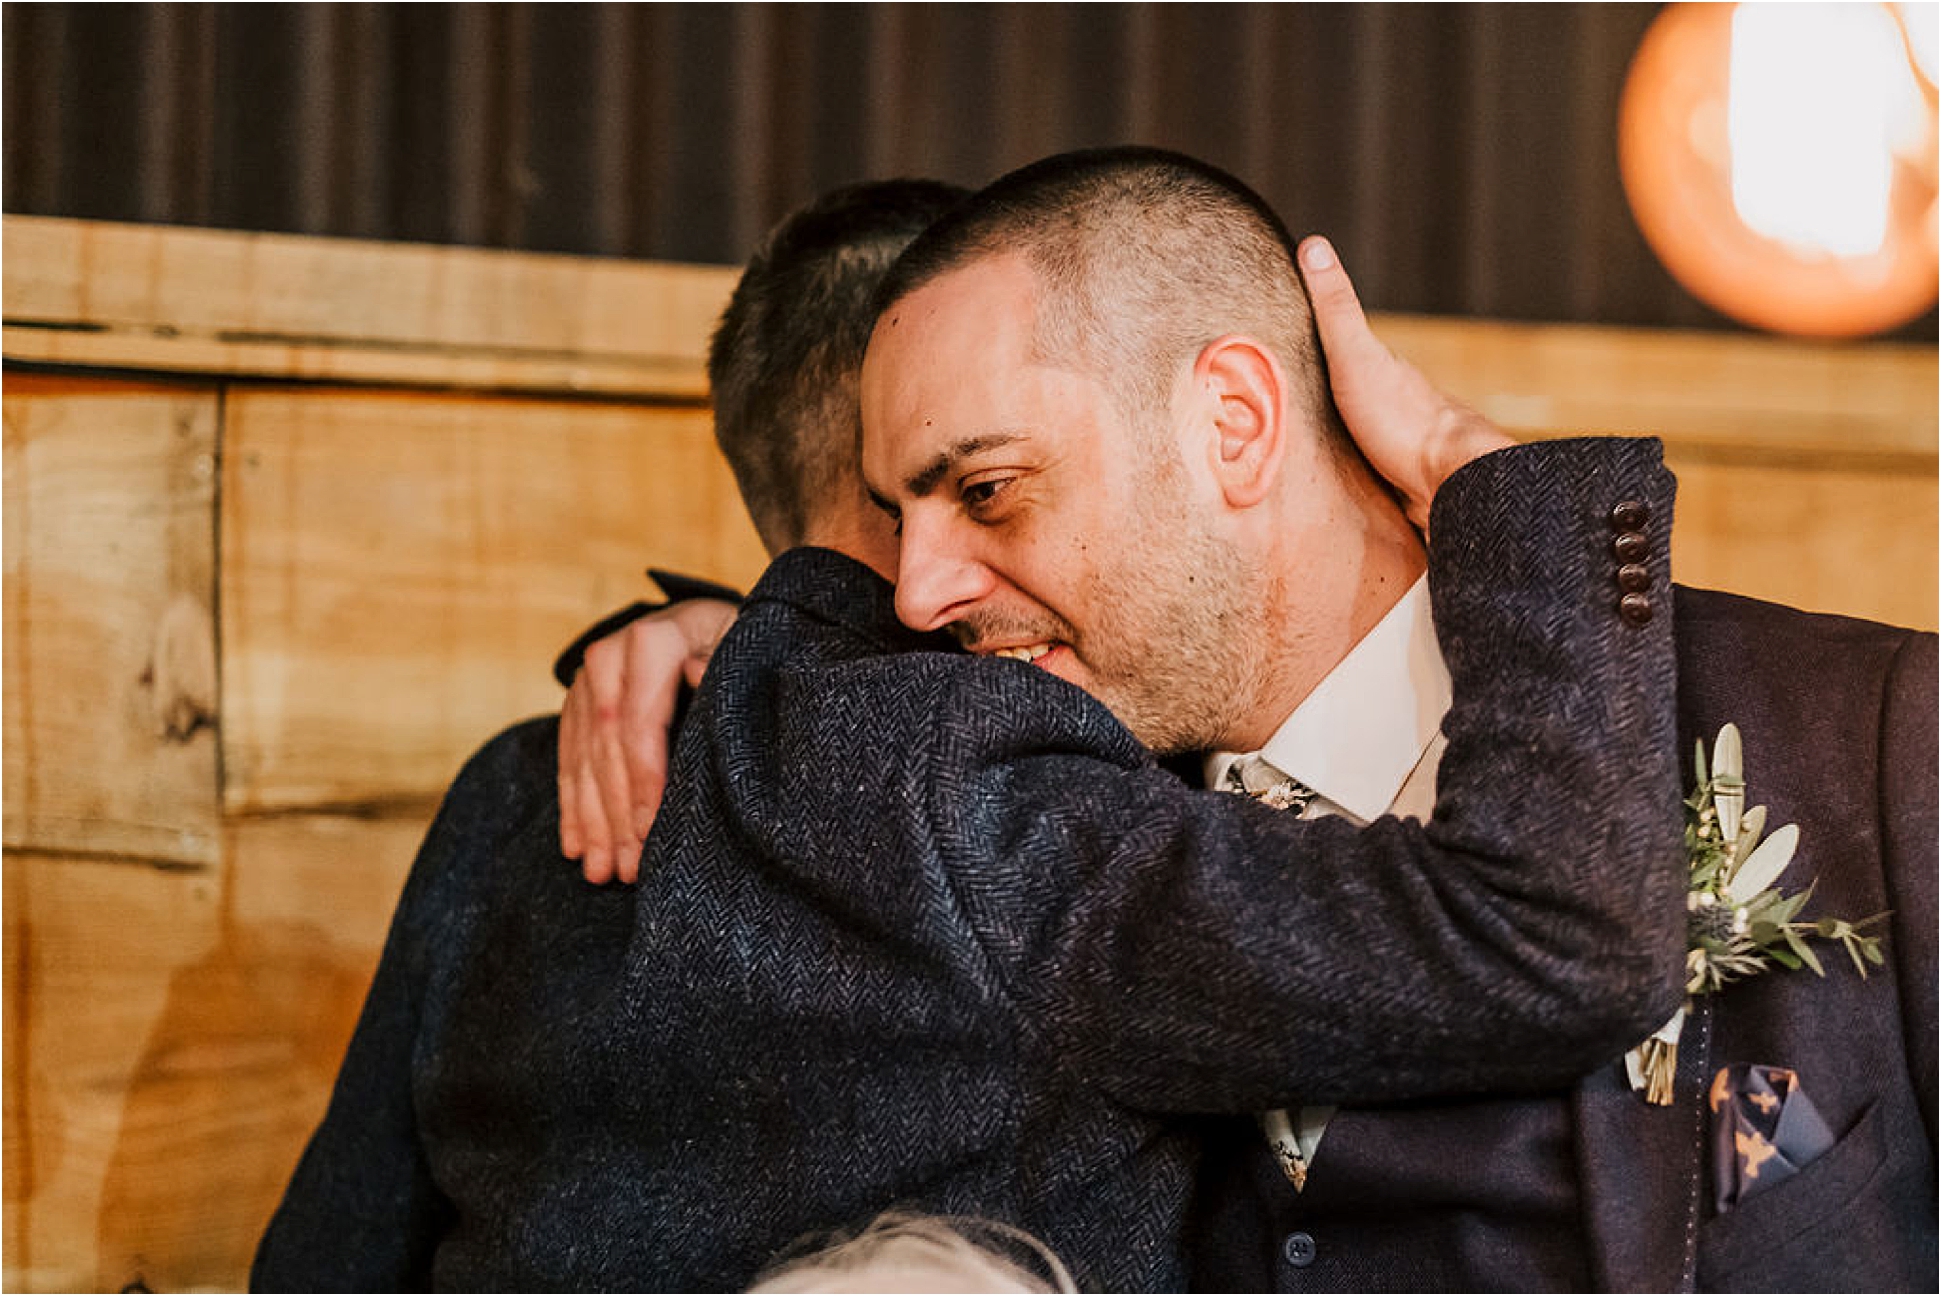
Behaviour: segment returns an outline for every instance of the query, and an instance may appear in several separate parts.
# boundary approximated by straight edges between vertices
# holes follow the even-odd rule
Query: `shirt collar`
[[[1434,740],[1451,700],[1450,677],[1436,638],[1426,576],[1419,579],[1329,673],[1270,738],[1259,754],[1282,772],[1302,782],[1356,818],[1366,821],[1383,816]],[[1238,754],[1218,751],[1206,759],[1207,786],[1216,787]]]

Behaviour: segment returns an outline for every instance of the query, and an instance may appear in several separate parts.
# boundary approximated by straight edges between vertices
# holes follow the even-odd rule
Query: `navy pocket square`
[[[1833,1136],[1791,1069],[1754,1064],[1740,1064],[1720,1069],[1709,1091],[1713,1136],[1713,1168],[1717,1209],[1722,1212],[1791,1177],[1834,1145]]]

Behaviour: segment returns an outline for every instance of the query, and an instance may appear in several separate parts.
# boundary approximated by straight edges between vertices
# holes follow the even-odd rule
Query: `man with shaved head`
[[[1471,938],[1387,908],[1470,891],[1465,864],[1403,878],[1354,861],[1348,821],[1260,823],[1340,834],[1295,867],[1263,857],[1230,870],[1168,854],[1169,813],[1048,757],[1095,742],[1043,727],[1083,687],[1148,744],[1173,750],[1241,740],[1265,709],[1289,706],[1290,673],[1351,645],[1358,626],[1323,622],[1344,601],[1364,627],[1423,571],[1422,542],[1345,439],[1321,384],[1307,305],[1285,236],[1245,190],[1170,165],[1160,182],[1079,210],[1057,186],[990,191],[932,228],[883,292],[910,294],[880,322],[863,378],[865,467],[877,499],[900,520],[905,567],[894,601],[912,627],[944,628],[992,661],[976,692],[936,691],[934,655],[856,669],[857,635],[886,609],[882,584],[813,550],[782,555],[717,657],[687,727],[667,807],[649,842],[641,887],[660,890],[698,823],[735,874],[852,878],[845,888],[940,881],[970,904],[971,926],[1018,997],[1017,1096],[994,1106],[980,1065],[947,1087],[953,1134],[988,1126],[1014,1107],[1030,1133],[1000,1157],[967,1156],[925,1203],[992,1212],[1044,1235],[1089,1286],[1177,1284],[1187,1127],[1146,1124],[1155,1113],[1253,1109],[1306,1083],[1322,1094],[1474,1090],[1473,1057],[1450,1043],[1476,1011],[1499,1025],[1485,1051],[1511,1044],[1490,966],[1502,953],[1564,948],[1530,935],[1555,928],[1503,894],[1458,903]],[[1508,635],[1455,625],[1472,677],[1525,696],[1531,659],[1492,657],[1547,616],[1558,616],[1543,672],[1599,672],[1661,641],[1663,626],[1625,621],[1608,598],[1607,492],[1631,490],[1666,508],[1651,446],[1610,444],[1503,451],[1473,467],[1515,505],[1516,542],[1464,543],[1464,505],[1439,522],[1439,542],[1479,572],[1450,586]],[[1473,797],[1429,835],[1547,841],[1560,806],[1493,763],[1542,753],[1545,776],[1602,781],[1643,808],[1676,800],[1668,779],[1649,794],[1609,746],[1659,743],[1669,680],[1639,690],[1613,679],[1555,694],[1549,717],[1474,702],[1447,775],[1462,806],[1464,775],[1494,765],[1508,807]],[[1074,294],[1010,330],[1037,266],[934,316],[916,279],[935,240],[991,230],[990,215],[1045,224],[1045,274],[1070,278]],[[1095,223],[1094,244],[1129,258],[1128,283],[1181,324],[1125,329],[1072,246],[1072,222]],[[914,971],[938,934],[888,903],[825,955],[831,974],[893,927],[912,945],[896,962]],[[866,1122],[852,1175],[875,1175],[878,1195],[909,1174],[876,1140],[906,1136],[908,1120],[887,1108]],[[1449,445],[1404,416],[1390,457],[1418,481],[1446,474]],[[1633,837],[1637,915],[1679,902],[1647,877],[1659,861]],[[825,656],[844,665],[817,686],[754,687]],[[803,1070],[799,1090],[819,1096],[842,1069],[836,1054]],[[921,1033],[885,1052],[875,1067],[923,1067]],[[1537,1032],[1509,1051],[1546,1066],[1558,1039]],[[711,813],[683,799],[681,769],[702,768]],[[862,1021],[911,1007],[886,994],[847,1006]],[[1162,375],[1106,387],[1096,375],[1113,363]],[[898,564],[894,544],[850,551],[885,572]],[[921,438],[879,458],[879,425]],[[973,548],[935,565],[926,546],[955,537]],[[1151,265],[1157,249],[1199,262],[1184,274]],[[1198,811],[1247,813],[1245,798],[1212,797]],[[1547,584],[1518,593],[1495,583],[1512,570]],[[899,329],[916,338],[907,357],[877,348]],[[1056,603],[1028,598],[1021,583],[1063,585]],[[801,742],[816,776],[786,779]],[[1420,1045],[1437,1056],[1427,1073],[1401,1055]],[[1578,945],[1551,972],[1599,958]],[[1197,319],[1170,299],[1197,293]],[[731,722],[696,735],[710,711]],[[1413,950],[1409,930],[1442,932]],[[1133,864],[1158,846],[1164,866]],[[986,766],[994,739],[1011,756]],[[1420,956],[1436,971],[1401,973]]]
[[[898,607],[913,626],[948,629],[976,650],[1023,658],[1094,691],[1151,743],[1236,748],[1206,761],[1209,784],[1308,788],[1293,798],[1306,815],[1439,817],[1468,800],[1446,777],[1458,746],[1443,663],[1473,650],[1447,621],[1430,623],[1418,550],[1316,402],[1311,346],[1279,226],[1243,186],[1189,159],[1137,149],[1054,158],[1006,178],[927,234],[896,268],[865,384],[871,482],[904,525]],[[1196,1229],[1196,1283],[1220,1290],[1933,1287],[1935,1278],[1935,638],[1701,591],[1662,589],[1664,516],[1622,501],[1590,543],[1609,570],[1608,606],[1635,624],[1678,623],[1681,750],[1733,723],[1745,734],[1753,796],[1803,832],[1785,890],[1816,884],[1808,918],[1888,913],[1882,967],[1828,958],[1825,977],[1777,972],[1692,1001],[1664,1105],[1649,1103],[1614,1057],[1567,1088],[1432,1104],[1333,1107],[1318,1089],[1265,1114],[1214,1125]],[[1464,418],[1366,335],[1339,267],[1314,243],[1311,273],[1342,411],[1373,446],[1384,428],[1431,429]],[[1272,445],[1255,391],[1277,380],[1306,437]],[[1825,1129],[1832,1143],[1763,1154],[1756,1118]],[[1231,414],[1212,443],[1164,439],[1194,399]],[[1539,728],[1558,700],[1532,687],[1523,710]],[[1250,921],[1273,924],[1275,906],[1262,895]],[[1766,1114],[1775,1084],[1798,1099]],[[1251,527],[1247,511],[1265,505],[1274,524]],[[1769,1087],[1737,1097],[1734,1076]],[[1438,604],[1461,594],[1444,572]]]
[[[1134,152],[1056,159],[998,182],[970,211],[932,227],[893,269],[864,376],[865,474],[904,528],[897,606],[913,629],[952,629],[971,651],[1046,647],[1038,665],[1093,692],[1153,750],[1255,749],[1425,570],[1421,538],[1349,439],[1327,394],[1305,293],[1278,220],[1245,188],[1183,159]],[[1205,444],[1189,441],[1196,415],[1216,436]]]
[[[1475,591],[1431,562],[1437,622],[1426,615],[1422,551],[1395,504],[1338,433],[1313,363],[1304,298],[1278,222],[1242,185],[1194,160],[1138,149],[1067,155],[1014,172],[925,232],[893,269],[863,374],[864,467],[875,495],[901,522],[898,611],[913,629],[950,631],[973,652],[1017,654],[1100,697],[1142,740],[1161,749],[1211,748],[1209,784],[1278,788],[1300,813],[1364,821],[1416,815],[1435,829],[1474,804],[1450,778],[1472,737],[1460,688],[1449,710],[1444,662],[1460,678],[1488,648],[1445,615]],[[1664,585],[1661,510],[1641,499],[1611,500],[1605,536],[1554,536],[1550,562],[1602,562],[1607,613],[1635,630],[1679,620],[1684,731],[1707,740],[1732,720],[1764,759],[1746,766],[1779,821],[1801,820],[1820,880],[1813,917],[1895,913],[1884,967],[1838,965],[1823,979],[1774,977],[1692,1005],[1663,1108],[1635,1093],[1614,1058],[1570,1091],[1531,1097],[1513,1088],[1441,1103],[1375,1106],[1375,1096],[1290,1083],[1285,1105],[1224,1127],[1204,1175],[1195,1282],[1223,1290],[1436,1290],[1846,1286],[1925,1290],[1935,1282],[1934,1175],[1935,639]],[[1500,753],[1562,727],[1613,723],[1540,686],[1523,689],[1520,719],[1480,739]],[[1547,492],[1570,485],[1534,469],[1520,487],[1536,531]],[[1813,691],[1798,687],[1797,662],[1828,663]],[[1264,895],[1242,931],[1279,917]],[[1409,480],[1363,438],[1393,481]]]

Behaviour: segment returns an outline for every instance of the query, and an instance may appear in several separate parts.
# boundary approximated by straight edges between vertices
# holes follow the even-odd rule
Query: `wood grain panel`
[[[405,878],[433,815],[428,807],[423,813],[365,818],[330,815],[286,814],[231,819],[224,827],[229,863],[227,913],[235,926],[260,932],[277,929],[309,942],[327,944],[341,951],[344,961],[368,975],[383,944]]]
[[[425,826],[421,820],[291,816],[233,824],[225,831],[228,866],[216,874],[15,853],[8,860],[7,1287],[18,1290],[116,1290],[137,1279],[153,1290],[242,1289],[254,1247],[324,1106],[383,943],[393,905]]]
[[[1758,456],[1673,447],[1667,457],[1680,481],[1673,541],[1673,576],[1688,584],[1729,590],[1809,609],[1862,617],[1928,630],[1937,628],[1937,485],[1934,471],[1902,471],[1867,463],[1762,461]]]
[[[1830,455],[1845,461],[1874,457],[1935,456],[1937,431],[1936,348],[1878,343],[1842,345],[1733,334],[1573,325],[1544,325],[1392,315],[1375,317],[1374,327],[1388,344],[1414,362],[1440,386],[1476,407],[1513,433],[1546,435],[1640,433],[1662,436],[1669,444],[1740,448],[1764,456]]]
[[[4,331],[6,354],[11,358],[49,365],[108,368],[227,377],[262,377],[436,388],[445,387],[536,393],[560,392],[615,397],[705,399],[707,382],[699,360],[512,352],[478,354],[266,336],[214,337],[145,330],[65,330],[8,326]]]
[[[706,411],[508,399],[313,391],[239,392],[229,400],[223,500],[224,804],[232,812],[420,803],[441,794],[465,756],[511,720],[556,708],[561,694],[546,670],[556,652],[593,619],[644,594],[647,561],[748,586],[765,561],[715,446]]]
[[[214,511],[217,396],[213,391],[101,380],[9,376],[5,392],[5,840],[9,845],[205,864],[217,858],[215,780]]]
[[[137,1110],[137,1098],[147,1085],[173,1075],[206,1074],[209,1062],[226,1056],[227,1043],[216,1033],[200,1037],[172,1056],[156,1054],[157,1034],[180,974],[205,956],[216,936],[219,886],[215,872],[9,852],[5,863],[10,941],[25,938],[6,988],[10,1016],[20,1020],[9,1041],[7,1066],[20,1079],[7,1087],[10,1162],[7,1188],[17,1224],[6,1258],[6,1286],[18,1290],[116,1290],[149,1271],[150,1258],[103,1254],[99,1241],[113,1164],[129,1141],[171,1141],[175,1113]],[[164,1160],[155,1167],[159,1182],[167,1183],[177,1168]]]
[[[4,307],[8,356],[39,361],[314,378],[703,396],[705,341],[737,275],[733,268],[500,252],[463,248],[7,216]]]
[[[123,1137],[105,1167],[96,1241],[104,1283],[136,1270],[156,1290],[243,1289],[256,1244],[326,1103],[377,961],[394,902],[424,826],[416,820],[352,820],[291,816],[229,825],[226,831],[229,885],[215,939],[201,958],[177,970],[128,1090]]]
[[[15,1269],[25,1266],[30,1255],[25,1228],[27,1202],[33,1190],[33,1142],[28,1133],[28,1024],[32,994],[26,869],[15,865],[13,852],[0,850],[0,917],[3,921],[5,974],[0,986],[0,1020],[4,1020],[4,1086],[0,1090],[0,1143],[0,1202],[0,1257],[4,1257],[4,1273],[0,1273],[0,1285],[19,1290]]]

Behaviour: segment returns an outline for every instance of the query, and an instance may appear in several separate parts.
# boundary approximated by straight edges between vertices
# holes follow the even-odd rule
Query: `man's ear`
[[[1286,451],[1285,376],[1277,358],[1258,341],[1244,335],[1226,335],[1206,345],[1196,359],[1193,374],[1194,386],[1209,400],[1214,432],[1213,470],[1228,505],[1248,509],[1264,500],[1277,481]]]

